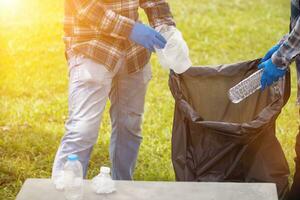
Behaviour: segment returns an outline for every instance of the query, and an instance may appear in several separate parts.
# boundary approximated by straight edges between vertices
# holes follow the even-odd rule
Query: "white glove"
[[[192,65],[192,63],[189,57],[189,49],[184,39],[183,38],[181,33],[176,27],[172,26],[163,25],[156,28],[157,31],[160,32],[167,41],[167,43],[164,49],[159,49],[155,48],[158,58],[160,63],[164,68],[171,69],[177,73],[178,74],[180,74],[188,70]]]

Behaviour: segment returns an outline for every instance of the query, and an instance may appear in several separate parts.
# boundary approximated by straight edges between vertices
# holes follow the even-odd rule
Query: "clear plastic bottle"
[[[116,191],[115,184],[110,175],[110,168],[106,167],[101,167],[100,170],[100,174],[93,178],[92,181],[92,187],[93,191],[97,193],[98,194],[108,194],[113,192]]]
[[[192,63],[189,57],[189,49],[180,31],[174,27],[172,26],[168,26],[164,25],[157,28],[157,31],[159,31],[167,41],[167,43],[164,49],[161,49],[155,48],[156,54],[157,52],[158,59],[163,68],[170,69],[174,71],[178,74],[184,73],[186,71],[192,66]]]
[[[232,102],[237,104],[261,88],[261,83],[260,83],[263,71],[263,69],[260,69],[247,78],[243,80],[235,86],[230,89],[228,93],[229,98]]]
[[[78,161],[78,156],[74,154],[72,154],[68,156],[68,160],[64,166],[64,193],[66,200],[82,200],[83,198],[83,171],[82,166],[79,160]]]

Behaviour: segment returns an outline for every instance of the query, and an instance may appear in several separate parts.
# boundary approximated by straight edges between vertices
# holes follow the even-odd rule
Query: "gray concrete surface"
[[[90,186],[91,182],[89,181],[85,181],[84,187],[84,199],[87,200],[150,200],[222,200],[278,200],[276,188],[275,184],[267,183],[206,183],[184,182],[151,182],[129,181],[117,181],[116,184],[117,192],[104,197],[93,193]],[[64,196],[62,191],[57,191],[52,183],[50,179],[27,179],[17,197],[17,200],[64,200]]]

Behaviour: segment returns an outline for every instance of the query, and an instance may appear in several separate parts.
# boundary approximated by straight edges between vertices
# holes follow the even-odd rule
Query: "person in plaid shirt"
[[[295,60],[297,69],[298,81],[298,95],[297,100],[300,104],[300,56],[299,58],[300,50],[300,0],[291,0],[291,20],[290,27],[291,31],[288,35],[284,36],[282,40],[278,44],[271,48],[261,61],[259,68],[264,69],[261,81],[262,88],[269,86],[285,75],[286,68]],[[296,153],[295,164],[296,164],[293,184],[289,195],[288,200],[300,200],[300,133],[299,131],[296,141],[296,148],[295,146]]]
[[[176,26],[168,4],[165,0],[65,0],[64,39],[69,69],[69,117],[65,125],[66,130],[56,155],[52,172],[52,178],[57,185],[62,175],[63,166],[69,154],[77,154],[83,166],[85,176],[92,149],[97,140],[100,122],[108,97],[111,103],[110,113],[112,128],[110,144],[110,157],[112,164],[112,175],[113,179],[129,180],[133,178],[133,174],[140,144],[142,140],[141,127],[146,90],[151,77],[151,67],[149,63],[150,55],[154,48],[164,48],[166,41],[159,32],[154,29],[163,26]],[[139,20],[138,11],[139,7],[143,8],[147,15],[151,27],[143,24]]]

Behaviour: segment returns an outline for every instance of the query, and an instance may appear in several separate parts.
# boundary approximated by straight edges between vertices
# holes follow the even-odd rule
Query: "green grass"
[[[64,131],[64,122],[67,116],[67,69],[64,57],[64,48],[62,39],[63,0],[25,0],[14,12],[8,9],[0,8],[0,123],[0,199],[9,200],[14,198],[26,178],[37,177],[49,177],[54,156]],[[229,1],[219,0],[169,0],[179,29],[181,30],[190,48],[192,60],[195,65],[206,65],[236,62],[260,57],[288,31],[289,19],[289,2],[285,0],[233,0]],[[153,69],[153,77],[147,94],[143,130],[144,140],[141,147],[135,175],[136,180],[174,180],[174,174],[171,162],[171,132],[174,102],[167,85],[168,73],[162,70],[158,64],[155,55],[152,59]],[[293,172],[294,170],[293,158],[295,154],[293,150],[297,131],[298,117],[295,102],[296,95],[295,70],[293,70],[293,82],[292,95],[288,104],[284,109],[278,121],[277,132]],[[110,125],[109,114],[105,112],[98,143],[95,147],[92,156],[88,175],[89,179],[96,174],[100,165],[109,164],[108,151],[110,132]],[[145,15],[141,16],[145,20]]]

